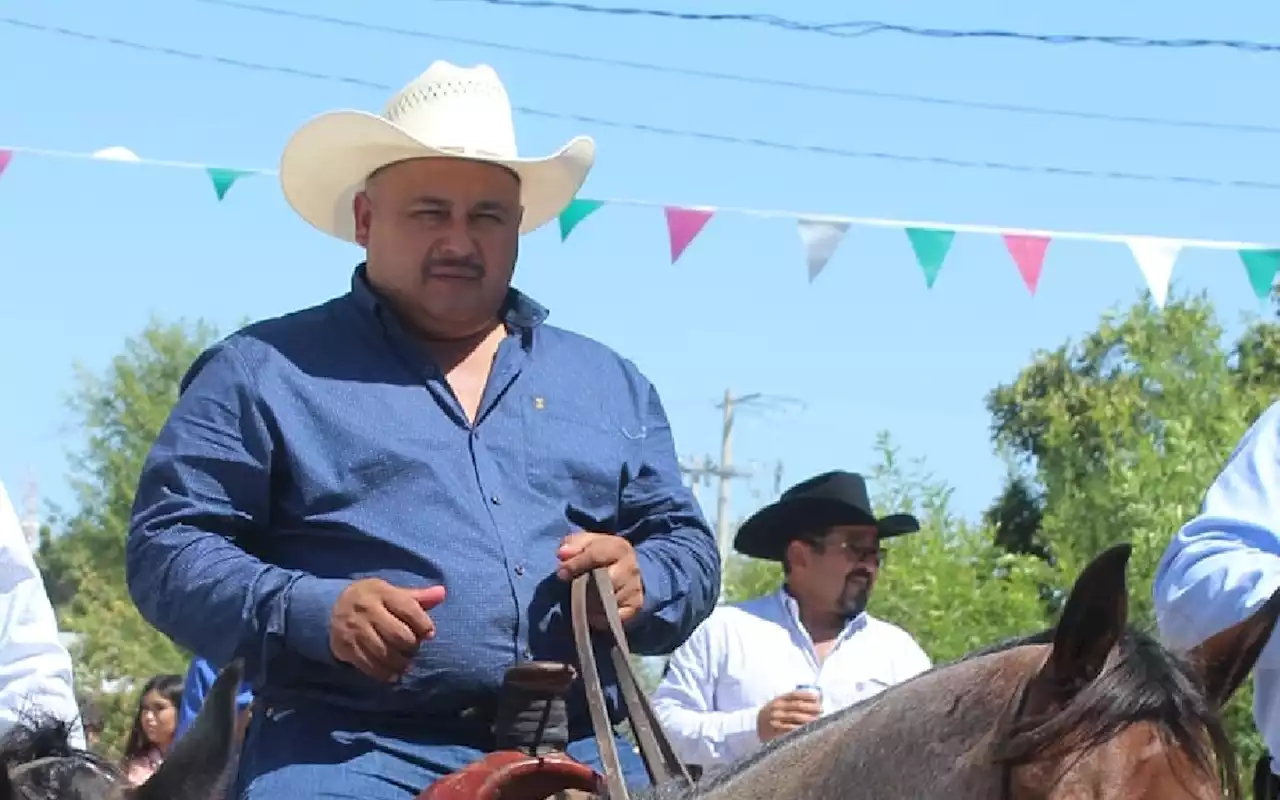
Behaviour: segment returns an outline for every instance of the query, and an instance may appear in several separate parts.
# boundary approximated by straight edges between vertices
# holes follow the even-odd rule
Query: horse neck
[[[702,787],[696,796],[713,800],[796,800],[814,797],[860,797],[852,786],[879,800],[917,800],[921,797],[998,798],[1004,774],[988,757],[991,737],[1010,711],[1026,671],[1011,668],[1010,659],[1023,660],[1025,653],[981,657],[933,671],[777,741]]]

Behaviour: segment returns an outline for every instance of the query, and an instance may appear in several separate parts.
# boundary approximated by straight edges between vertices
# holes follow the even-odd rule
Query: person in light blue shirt
[[[217,677],[218,671],[204,658],[197,657],[192,660],[185,677],[178,717],[175,739],[180,738],[194,721],[206,697]],[[251,686],[246,682],[242,682],[240,692],[237,698],[238,709],[242,712],[254,701]]]
[[[1159,561],[1153,585],[1154,605],[1158,630],[1168,646],[1186,652],[1218,632],[1246,619],[1280,588],[1280,401],[1266,410],[1248,430],[1205,495],[1201,512],[1181,528]],[[1271,754],[1280,752],[1280,639],[1271,638],[1255,666],[1254,720]],[[1280,765],[1273,759],[1270,764],[1273,774]]]

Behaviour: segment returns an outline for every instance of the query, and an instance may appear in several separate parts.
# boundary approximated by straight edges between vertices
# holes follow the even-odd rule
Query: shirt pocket
[[[617,412],[607,410],[603,403],[590,404],[587,400],[570,401],[532,396],[525,398],[523,419],[526,448],[526,466],[528,483],[535,493],[557,504],[570,506],[598,521],[612,520],[617,516],[619,498],[630,457],[644,437],[644,430],[637,424],[622,420]]]

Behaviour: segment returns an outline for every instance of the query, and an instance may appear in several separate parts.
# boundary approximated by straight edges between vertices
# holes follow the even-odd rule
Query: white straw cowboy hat
[[[520,233],[527,233],[556,218],[572,200],[584,182],[594,161],[595,145],[590,137],[576,137],[550,156],[526,159],[518,155],[510,99],[496,72],[488,65],[465,68],[437,60],[423,73],[393,96],[380,116],[360,110],[336,110],[311,119],[295,132],[283,151],[280,167],[281,186],[288,202],[303,219],[321,231],[351,243],[356,239],[352,202],[370,174],[383,167],[402,160],[429,157],[465,158],[497,164],[514,171],[520,177],[523,212]]]

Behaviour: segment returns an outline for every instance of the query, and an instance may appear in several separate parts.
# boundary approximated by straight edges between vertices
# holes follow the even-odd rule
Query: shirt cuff
[[[339,596],[352,582],[345,579],[327,579],[304,575],[293,584],[286,613],[285,639],[289,647],[304,657],[320,663],[333,664],[337,662],[330,645],[330,625],[333,609]]]

